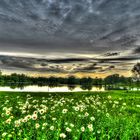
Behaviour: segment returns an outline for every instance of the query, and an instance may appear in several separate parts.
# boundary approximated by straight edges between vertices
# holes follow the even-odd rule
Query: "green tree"
[[[140,63],[136,63],[138,64],[135,64],[131,71],[132,71],[134,79],[139,81],[140,79]]]
[[[133,80],[136,82],[136,86],[139,87],[140,85],[140,63],[136,63],[138,64],[135,64],[131,71],[132,71],[133,76]]]

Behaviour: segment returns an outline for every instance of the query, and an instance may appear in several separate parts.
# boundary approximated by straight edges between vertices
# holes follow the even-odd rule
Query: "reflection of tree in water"
[[[92,89],[93,83],[92,79],[89,77],[87,78],[82,78],[80,81],[82,91],[83,90],[89,90],[90,91]]]
[[[72,91],[76,88],[76,85],[67,85],[69,90]]]
[[[58,84],[54,83],[50,83],[48,86],[49,86],[49,88],[59,87],[58,86]]]
[[[81,87],[82,90],[90,90],[88,91],[92,90],[92,85],[90,84],[82,84]]]
[[[11,83],[10,86],[11,89],[15,89],[18,88],[22,90],[25,88],[26,84],[20,83]]]
[[[13,84],[9,87],[12,89],[16,89],[17,87],[17,86]]]
[[[120,89],[120,87],[124,87],[128,89],[128,87],[132,88],[135,87],[139,88],[140,86],[140,63],[138,63],[133,67],[132,71],[134,75],[134,77],[127,77],[121,76],[118,74],[109,75],[103,79],[99,78],[89,78],[91,77],[83,78],[77,78],[73,76],[70,76],[66,78],[56,77],[51,77],[47,78],[43,77],[36,77],[38,78],[33,77],[29,77],[23,74],[18,74],[14,73],[10,75],[3,75],[0,70],[0,86],[3,87],[10,87],[13,89],[17,88],[24,89],[25,86],[36,86],[40,87],[44,86],[48,86],[51,88],[63,86],[68,85],[69,90],[74,90],[75,86],[72,85],[80,85],[83,90],[91,90],[93,85],[98,85],[97,89],[102,89],[102,84],[104,88],[108,90],[109,89]]]
[[[98,88],[100,91],[102,89],[103,85],[99,85],[95,87]]]
[[[22,90],[26,87],[24,86],[28,86],[25,84],[19,83],[17,87],[18,88],[20,88]]]

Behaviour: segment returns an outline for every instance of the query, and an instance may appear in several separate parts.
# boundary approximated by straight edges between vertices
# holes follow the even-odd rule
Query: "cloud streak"
[[[48,72],[53,74],[64,73],[66,74],[67,73],[71,74],[80,72],[85,73],[93,73],[106,72],[114,70],[124,69],[124,64],[125,66],[125,70],[128,71],[129,71],[131,67],[135,64],[135,60],[137,60],[140,58],[138,57],[127,57],[109,58],[70,58],[56,59],[58,58],[52,59],[47,59],[37,58],[13,56],[0,55],[0,65],[2,69],[9,69],[14,70],[12,69],[23,71],[30,72],[28,71],[37,72],[48,73]]]

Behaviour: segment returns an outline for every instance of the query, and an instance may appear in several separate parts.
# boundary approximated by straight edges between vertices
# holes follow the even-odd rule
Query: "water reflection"
[[[74,85],[62,86],[56,87],[44,86],[30,85],[32,86],[14,87],[16,86],[6,87],[0,87],[0,91],[11,91],[15,92],[13,91],[18,92],[71,92],[86,91],[105,91],[105,88],[103,87],[98,87],[100,86],[96,87],[92,86],[88,87],[78,86]]]

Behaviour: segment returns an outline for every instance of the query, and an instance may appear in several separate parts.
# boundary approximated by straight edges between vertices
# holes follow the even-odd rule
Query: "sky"
[[[42,75],[45,76],[64,76],[75,75],[80,77],[84,76],[99,77],[104,77],[108,75],[117,73],[126,76],[130,76],[133,65],[140,61],[140,1],[138,0],[0,0],[0,69],[6,74],[15,72],[20,73],[25,73],[29,75],[38,76]]]

